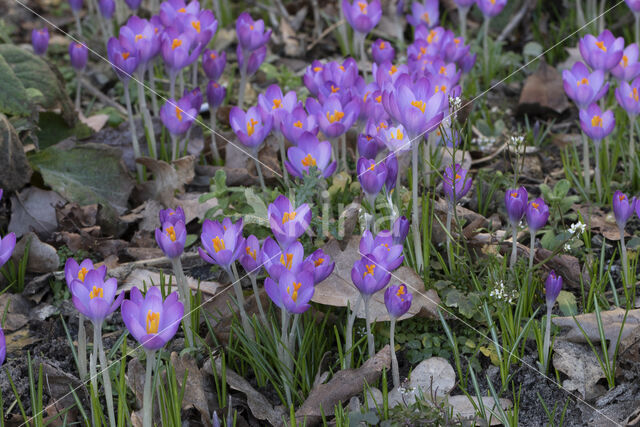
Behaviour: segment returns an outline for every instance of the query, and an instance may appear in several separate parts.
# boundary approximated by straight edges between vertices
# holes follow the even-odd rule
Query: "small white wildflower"
[[[580,221],[576,222],[577,223],[572,224],[568,231],[573,235],[580,234],[584,233],[586,230],[586,225]]]
[[[567,252],[571,251],[571,246],[570,242],[568,242],[564,244],[564,251]]]

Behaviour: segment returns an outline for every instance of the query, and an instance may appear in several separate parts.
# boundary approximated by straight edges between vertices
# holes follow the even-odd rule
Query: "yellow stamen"
[[[376,102],[381,103],[382,99],[380,94],[379,97],[378,95],[375,99]]]
[[[225,247],[225,243],[223,239],[217,236],[216,237],[212,239],[212,240],[214,247],[214,251],[217,253],[222,250],[226,249]]]
[[[596,115],[592,118],[591,123],[592,127],[603,127],[603,122],[601,117],[597,115]]]
[[[535,202],[533,202],[531,203],[534,208],[537,209],[539,208],[539,204]]]
[[[215,53],[211,53],[210,56],[211,59],[216,59],[217,57]]]
[[[282,108],[281,107],[282,99],[274,99],[272,109]]]
[[[182,110],[178,107],[176,106],[175,108],[176,116],[179,121],[182,121]]]
[[[300,120],[296,122],[292,125],[298,128],[302,128],[303,126],[303,124]]]
[[[169,226],[171,227],[167,227],[166,232],[167,236],[174,242],[176,241],[176,234],[173,226]]]
[[[422,15],[422,19],[428,24],[430,24],[429,12],[428,14],[428,12],[424,12]]]
[[[425,113],[426,105],[427,104],[423,101],[411,101],[411,105],[417,108],[423,113]]]
[[[604,46],[604,42],[603,41],[599,41],[595,43],[597,47],[601,49],[603,52],[607,52],[607,48]]]
[[[125,60],[130,56],[130,53],[128,52],[124,52],[121,54],[124,61]]]
[[[456,181],[460,179],[461,179],[461,175],[460,175],[456,173],[455,178]]]
[[[280,261],[283,266],[289,270],[291,270],[292,266],[292,264],[293,254],[289,253],[287,254],[286,255],[286,261],[285,258],[285,254],[282,254],[280,258]]]
[[[288,286],[287,289],[287,293],[291,295],[292,300],[297,303],[298,291],[301,287],[301,282],[294,282],[292,283],[294,288],[293,292],[291,292],[291,286]]]
[[[427,41],[430,45],[433,42],[436,37],[437,34],[435,30],[431,30],[427,38]]]
[[[637,102],[639,102],[640,101],[639,97],[638,90],[637,88],[633,88],[632,93],[630,96],[632,98]]]
[[[197,32],[199,34],[201,30],[201,26],[200,21],[193,21],[191,24]]]
[[[376,266],[375,264],[371,264],[369,265],[365,265],[367,271],[363,273],[363,278],[366,277],[367,274],[374,275],[374,270]]]
[[[619,196],[619,201],[621,201],[621,202],[625,200],[626,196],[623,194]]]
[[[182,45],[182,41],[180,39],[176,38],[177,39],[173,39],[172,44],[172,50],[174,50]]]
[[[397,71],[397,67],[394,65],[392,65],[389,71],[389,75],[394,75]]]
[[[336,110],[335,109],[333,114],[331,114],[328,112],[327,111],[326,116],[330,123],[334,123],[341,120],[344,116],[344,112]]]
[[[577,86],[583,85],[587,85],[589,84],[589,80],[585,77],[583,79],[577,82]]]
[[[443,66],[441,66],[439,70],[439,74],[447,75],[446,68]]]
[[[87,268],[83,267],[82,268],[78,273],[78,279],[83,282],[84,282],[86,275],[88,272]]]
[[[283,215],[282,224],[284,224],[289,221],[292,220],[294,220],[297,214],[294,210],[293,212],[285,212]]]
[[[385,49],[385,42],[383,41],[381,41],[379,45],[379,49]]]
[[[317,72],[322,71],[322,67],[314,67],[313,70],[315,72]]]
[[[303,166],[307,167],[311,166],[315,166],[317,165],[316,161],[312,155],[311,154],[307,154],[307,155],[301,162]]]
[[[252,118],[247,123],[247,132],[248,136],[252,136],[255,131],[255,125],[259,123]]]
[[[396,293],[397,296],[400,297],[406,294],[405,286],[403,285],[401,285],[398,289]]]
[[[462,41],[458,38],[454,38],[454,40],[453,40],[456,45],[460,43]]]
[[[625,69],[628,65],[628,57],[625,55],[623,55],[621,63],[621,64]]]
[[[104,293],[103,288],[98,288],[100,287],[93,286],[93,289],[90,294],[90,299],[92,299],[96,297],[103,298]]]
[[[135,36],[135,42],[137,42],[142,39],[144,39],[144,35],[140,34],[139,34]]]
[[[256,250],[251,251],[251,249],[250,247],[246,247],[246,251],[247,255],[251,256],[254,260],[255,261],[257,257],[256,252]]]
[[[340,88],[333,85],[331,85],[331,92],[334,93],[338,92],[340,89]]]
[[[160,313],[158,312],[152,312],[150,309],[147,314],[146,321],[146,330],[147,334],[157,334],[158,332],[159,327]]]
[[[182,13],[186,13],[186,9],[185,8],[181,8],[177,10],[177,12]]]
[[[517,192],[512,192],[511,195],[512,198],[517,198],[519,197],[519,193]]]
[[[320,265],[322,265],[324,261],[324,258],[320,258],[314,261],[314,266],[317,267]]]
[[[358,2],[358,5],[360,9],[361,13],[366,14],[367,14],[367,8],[368,4],[365,2]]]

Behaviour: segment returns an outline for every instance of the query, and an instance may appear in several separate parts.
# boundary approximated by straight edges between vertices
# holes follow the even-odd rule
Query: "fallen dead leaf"
[[[612,310],[604,310],[600,311],[600,315],[606,339],[615,344],[622,328],[621,341],[634,333],[638,332],[633,330],[640,327],[640,309],[629,310],[626,320],[622,329],[625,310],[621,308],[616,308]],[[552,322],[559,327],[567,329],[566,334],[562,337],[570,342],[581,343],[587,342],[583,334],[577,325],[573,317],[553,317]],[[597,323],[596,312],[577,315],[575,319],[579,322],[586,334],[592,342],[600,343],[600,336]]]
[[[604,378],[604,374],[596,356],[589,346],[582,344],[578,344],[562,340],[558,340],[554,341],[553,362],[554,368],[570,377],[562,382],[562,386],[568,390],[573,391],[578,391],[586,400],[591,400],[603,394],[606,390],[602,385],[598,384],[601,378]]]
[[[154,199],[160,202],[166,207],[170,207],[176,191],[180,192],[184,191],[184,185],[190,183],[195,176],[195,158],[192,156],[187,156],[176,160],[170,164],[163,161],[145,157],[137,158],[136,162],[146,167],[153,175],[153,179],[145,182],[139,185],[139,196],[144,200]]]
[[[87,118],[82,113],[79,116],[80,121],[92,129],[94,132],[98,132],[105,126],[109,119],[109,116],[106,114],[99,114],[93,115]]]
[[[574,205],[573,209],[582,216],[588,228],[593,232],[599,233],[608,240],[616,241],[620,241],[620,234],[619,229],[615,221],[615,218],[612,212],[606,213],[596,206]],[[625,236],[629,236],[629,234],[625,232]]]
[[[172,367],[174,368],[178,385],[183,391],[182,409],[187,410],[191,408],[195,409],[200,413],[202,424],[207,427],[212,425],[211,421],[212,419],[209,413],[205,391],[205,380],[203,371],[198,367],[196,362],[193,357],[187,354],[180,356],[175,352],[172,352],[170,358]],[[185,376],[185,372],[189,376],[183,385],[182,380]]]
[[[47,237],[58,228],[58,224],[56,216],[56,206],[66,203],[66,200],[56,192],[52,191],[46,191],[36,187],[28,187],[21,192],[11,196],[11,207],[12,205],[11,219],[8,228],[8,232],[14,232],[18,238],[27,233],[33,231],[43,236]]]
[[[518,114],[547,114],[551,111],[559,114],[566,110],[570,105],[564,91],[562,76],[555,68],[549,65],[542,59],[540,65],[536,72],[528,77],[521,92],[518,107]]]
[[[142,289],[146,283],[147,288],[153,285],[159,285],[160,281],[160,273],[158,272],[144,269],[135,269],[124,279],[119,283],[118,290],[121,291],[128,291],[135,286]],[[189,288],[195,291],[199,289],[203,294],[211,296],[216,294],[221,285],[217,282],[205,281],[200,281],[191,277],[187,276],[187,281]],[[172,284],[172,288],[177,288],[176,283],[176,277],[169,273],[164,275],[167,286],[170,280]]]
[[[29,243],[29,256],[26,270],[30,272],[39,273],[46,273],[56,271],[60,264],[60,260],[56,250],[53,246],[42,242],[35,233],[29,232],[22,237],[16,244],[12,257],[15,262],[19,262],[24,254],[27,243]]]

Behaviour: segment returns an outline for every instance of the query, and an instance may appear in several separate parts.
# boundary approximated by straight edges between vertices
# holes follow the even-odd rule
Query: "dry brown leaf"
[[[609,240],[616,241],[620,241],[620,234],[619,229],[615,221],[615,218],[612,212],[606,213],[597,206],[578,205],[576,204],[573,209],[581,214],[583,220],[591,231],[601,234],[604,237]],[[628,233],[625,232],[625,236],[629,236]]]
[[[178,386],[184,389],[184,396],[182,402],[182,409],[186,410],[193,407],[200,413],[202,424],[207,427],[212,425],[211,421],[212,419],[209,413],[205,391],[205,380],[203,371],[198,367],[196,362],[191,355],[187,354],[180,356],[175,352],[172,352],[170,357],[172,366],[175,370],[176,378],[178,382]],[[184,384],[181,384],[186,372],[188,376]]]
[[[87,118],[82,113],[79,116],[81,122],[85,124],[95,132],[98,132],[105,126],[109,119],[109,116],[106,114],[99,114],[93,115]]]
[[[606,339],[614,343],[617,341],[622,326],[625,310],[618,308],[612,310],[602,311],[600,313]],[[569,341],[579,343],[586,343],[587,341],[573,317],[566,317],[556,317],[552,318],[553,323],[562,328],[569,328],[563,338]],[[599,343],[600,337],[596,317],[596,312],[575,315],[576,318],[589,338],[592,342]],[[633,333],[636,328],[640,326],[640,309],[629,310],[621,336],[621,340],[625,339]]]
[[[135,269],[123,280],[119,284],[118,291],[127,291],[134,287],[143,288],[146,283],[147,287],[154,285],[159,285],[160,281],[160,273],[158,272],[144,269]],[[187,276],[187,282],[190,288],[195,291],[199,289],[205,295],[204,297],[215,295],[218,291],[220,287],[220,284],[216,282],[206,281],[199,281],[191,277]],[[167,285],[171,279],[172,287],[177,289],[175,276],[169,273],[163,275]]]
[[[176,160],[169,164],[163,161],[145,157],[137,158],[136,162],[144,165],[147,169],[153,173],[153,179],[139,185],[141,195],[144,200],[153,199],[159,201],[166,207],[171,206],[174,199],[174,193],[177,191],[184,192],[184,185],[190,183],[195,176],[195,158],[192,156],[187,156]]]
[[[556,69],[542,60],[539,67],[535,73],[528,77],[521,92],[517,111],[521,114],[543,114],[551,112],[560,113],[567,109],[570,105],[564,91],[562,76]]]
[[[28,187],[20,193],[11,196],[11,205],[12,207],[11,218],[8,229],[9,232],[14,232],[18,238],[27,233],[33,231],[46,238],[57,229],[58,225],[56,214],[56,206],[66,203],[66,200],[56,192],[43,190],[36,187]]]

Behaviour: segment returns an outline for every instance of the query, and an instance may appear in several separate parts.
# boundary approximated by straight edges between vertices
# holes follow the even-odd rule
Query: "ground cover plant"
[[[640,163],[638,151],[640,1],[566,0],[553,3],[521,0],[379,1],[258,0],[253,2],[160,0],[8,0],[0,24],[0,323],[0,424],[9,426],[82,425],[92,426],[433,425],[635,425],[640,417],[640,311],[636,294],[640,215]]]

